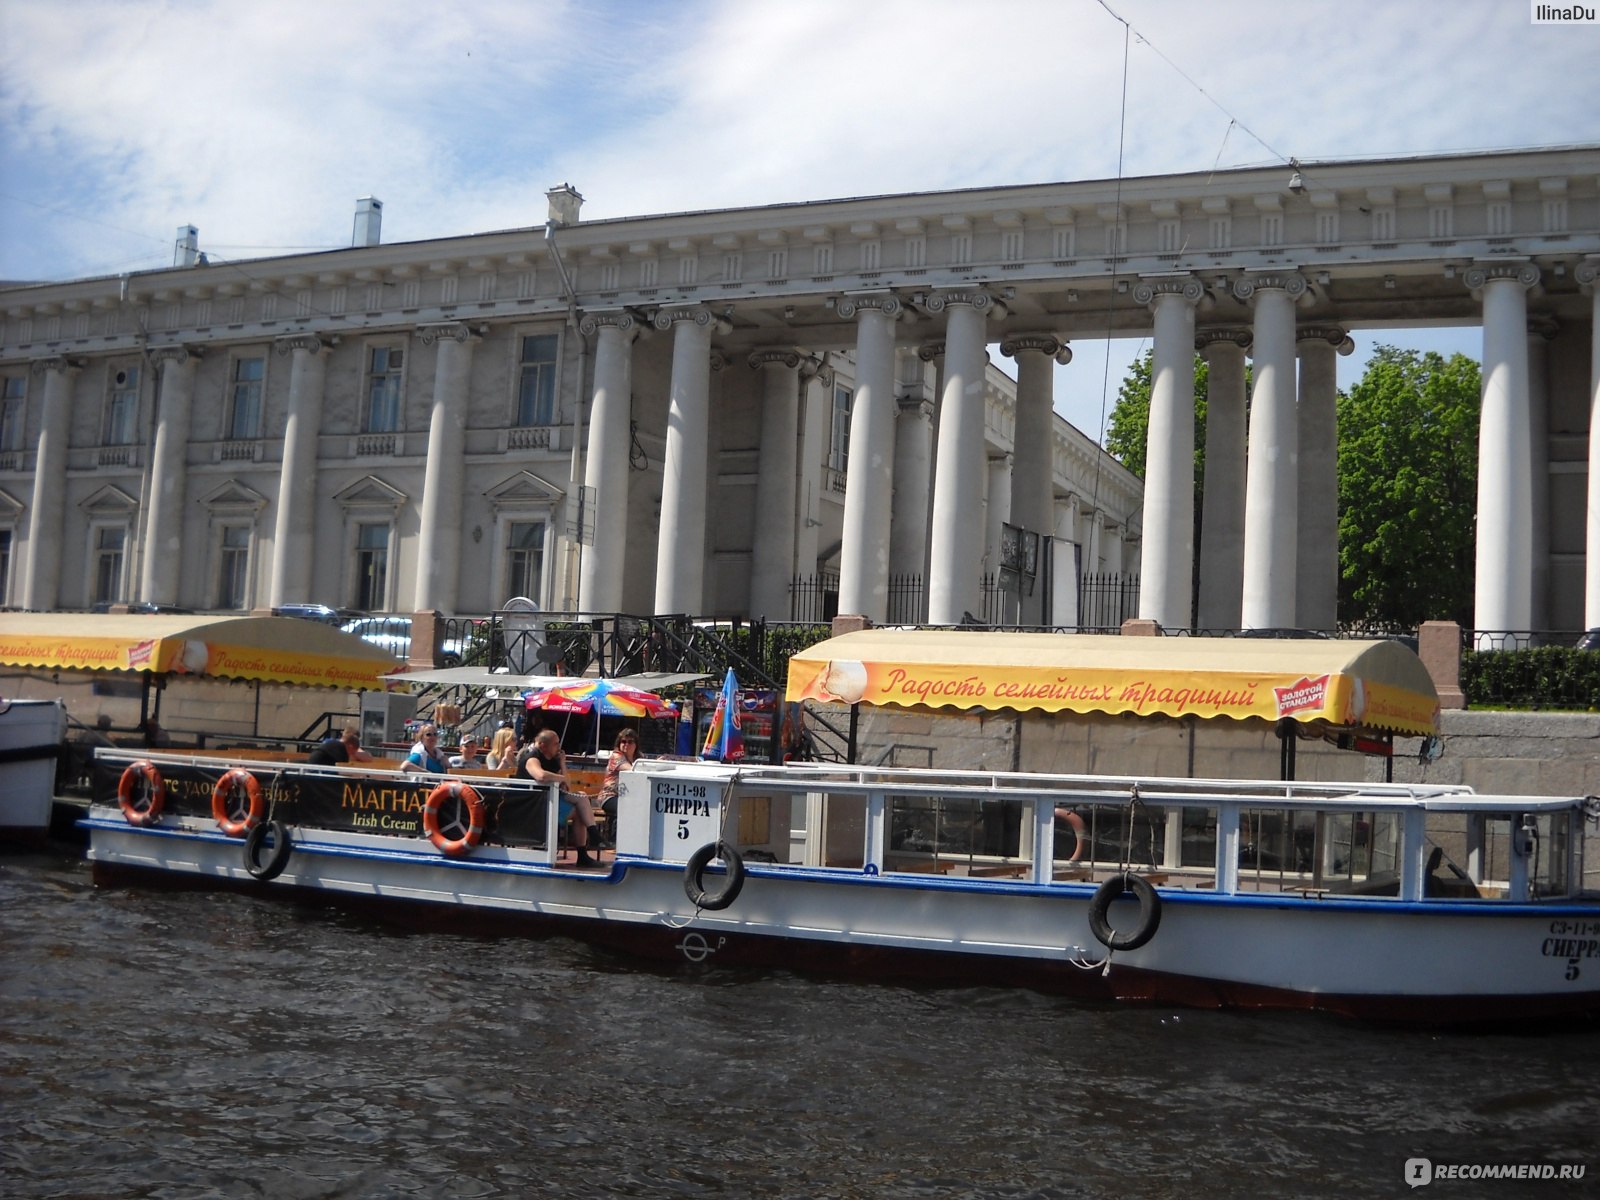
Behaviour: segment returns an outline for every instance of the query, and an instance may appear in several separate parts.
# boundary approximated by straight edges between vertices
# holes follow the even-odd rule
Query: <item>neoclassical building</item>
[[[1335,358],[1352,329],[1442,323],[1483,325],[1485,385],[1480,452],[1477,628],[1495,630],[1600,625],[1600,481],[1589,432],[1599,392],[1595,274],[1600,262],[1600,147],[1582,147],[1049,184],[585,221],[574,189],[553,188],[545,226],[410,243],[382,244],[376,201],[362,201],[351,248],[244,262],[204,262],[192,229],[180,231],[180,266],[128,276],[9,287],[0,293],[0,565],[6,604],[38,610],[131,600],[228,611],[307,601],[377,611],[486,612],[521,594],[559,610],[789,617],[794,578],[836,570],[838,612],[891,620],[895,580],[918,580],[918,618],[949,624],[981,610],[984,577],[1010,579],[1017,620],[1073,624],[1073,574],[1141,570],[1140,614],[1168,627],[1334,627],[1336,590]],[[1144,487],[1052,411],[1076,339],[1151,335],[1156,364]],[[1210,366],[1203,554],[1194,554],[1192,365],[1198,349]],[[1245,356],[1255,363],[1246,421]]]

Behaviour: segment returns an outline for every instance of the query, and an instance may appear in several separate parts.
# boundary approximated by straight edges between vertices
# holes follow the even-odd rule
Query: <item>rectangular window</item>
[[[114,371],[112,377],[112,387],[107,404],[104,443],[109,446],[131,445],[135,440],[139,393],[139,369],[135,366]]]
[[[359,524],[357,531],[356,562],[357,572],[356,607],[365,611],[383,611],[388,607],[387,588],[387,574],[390,530],[387,524]]]
[[[522,337],[521,349],[517,424],[522,427],[556,425],[556,379],[558,338],[555,334]]]
[[[850,415],[853,396],[853,390],[836,386],[831,414],[829,451],[827,464],[831,469],[842,472],[847,469],[850,428]]]
[[[23,449],[25,412],[26,378],[22,376],[7,376],[3,384],[3,397],[0,401],[0,451],[13,451]]]
[[[126,528],[118,526],[102,526],[95,530],[94,557],[94,587],[93,602],[97,604],[109,604],[118,602],[121,598]]]
[[[250,530],[248,526],[225,526],[221,532],[219,556],[219,570],[218,607],[224,609],[244,609],[249,606],[248,585],[248,569],[250,545]]]
[[[546,526],[542,520],[510,523],[507,556],[507,597],[525,597],[537,600],[542,594],[542,579]]]
[[[233,371],[226,437],[231,440],[253,439],[260,436],[260,422],[265,360],[262,356],[235,359]]]
[[[396,348],[378,347],[370,350],[367,394],[366,433],[389,433],[399,431],[402,350]]]
[[[9,528],[0,528],[0,604],[8,603],[13,554],[13,531]]]

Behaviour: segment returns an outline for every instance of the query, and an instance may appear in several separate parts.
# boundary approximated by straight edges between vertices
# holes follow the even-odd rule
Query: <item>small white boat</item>
[[[198,755],[101,751],[88,827],[95,875],[278,889],[482,931],[508,926],[567,933],[655,959],[787,967],[892,979],[1027,986],[1097,1000],[1208,1007],[1309,1009],[1383,1021],[1463,1025],[1594,1018],[1600,1011],[1600,800],[1475,794],[1469,788],[1050,776],[828,766],[749,767],[643,760],[624,777],[615,847],[595,869],[577,869],[550,832],[560,819],[553,790],[493,776],[449,777]]]

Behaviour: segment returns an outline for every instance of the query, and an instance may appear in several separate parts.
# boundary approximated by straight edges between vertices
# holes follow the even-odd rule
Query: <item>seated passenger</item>
[[[330,766],[352,761],[371,761],[373,756],[360,746],[359,731],[353,726],[346,726],[340,734],[326,738],[312,751],[307,760],[308,764]]]
[[[519,754],[517,775],[525,775],[540,784],[554,783],[561,788],[560,820],[564,820],[568,804],[577,811],[573,839],[577,866],[586,867],[599,865],[597,860],[589,855],[588,848],[592,840],[598,850],[598,836],[594,831],[595,821],[588,794],[568,790],[570,781],[566,773],[566,760],[557,735],[553,730],[546,729],[537,734],[532,744]]]
[[[631,768],[639,756],[637,732],[630,728],[625,728],[617,734],[612,752],[608,760],[603,782],[597,797],[600,806],[606,814],[612,831],[616,831],[617,801],[620,789],[620,773]]]
[[[477,737],[469,733],[461,738],[460,754],[451,756],[448,761],[451,770],[472,769],[482,769],[485,765],[484,761],[478,754],[479,745]]]
[[[419,737],[401,767],[401,771],[416,772],[445,773],[447,769],[445,763],[437,756],[438,732],[435,724],[429,723],[422,726]]]

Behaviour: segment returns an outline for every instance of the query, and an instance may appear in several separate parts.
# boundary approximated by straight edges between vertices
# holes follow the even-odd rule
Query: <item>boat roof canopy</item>
[[[0,666],[37,669],[136,672],[367,690],[385,689],[404,664],[385,650],[357,636],[319,622],[283,617],[150,614],[14,613],[0,615]]]
[[[1276,719],[1411,735],[1437,733],[1439,704],[1433,681],[1415,653],[1394,640],[1166,637],[908,629],[870,629],[834,636],[792,656],[785,699],[982,711],[999,710]]]

